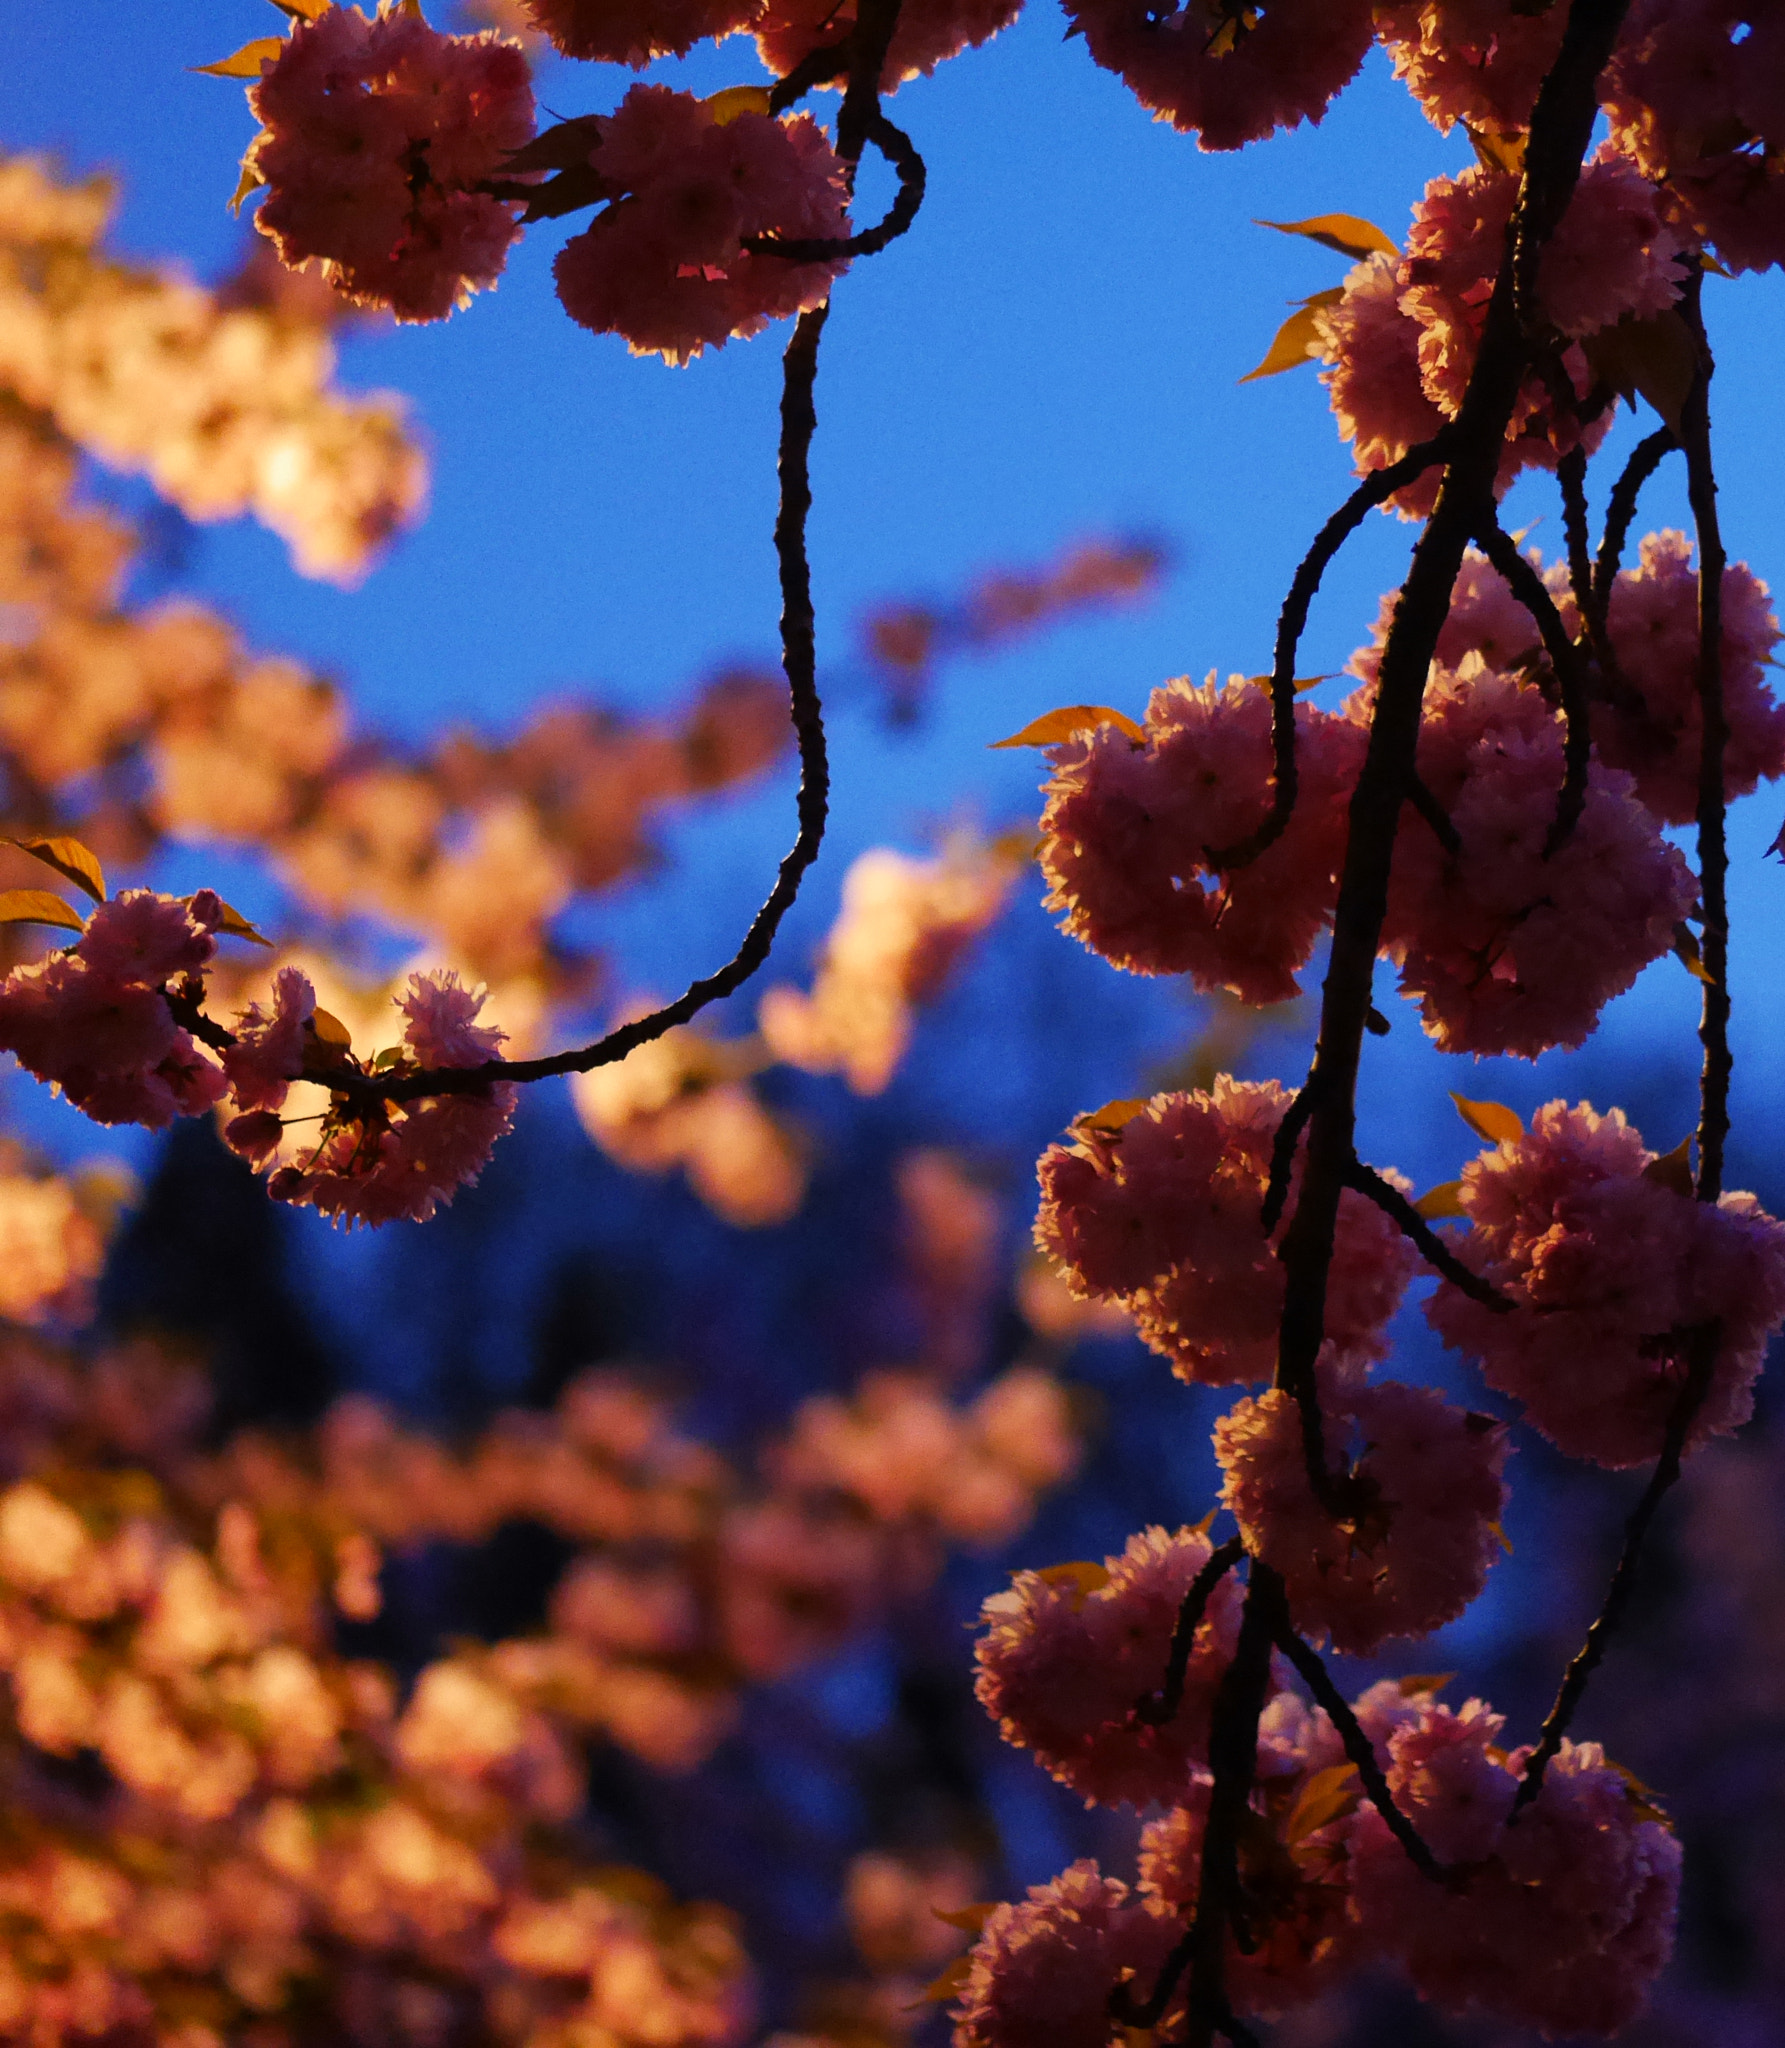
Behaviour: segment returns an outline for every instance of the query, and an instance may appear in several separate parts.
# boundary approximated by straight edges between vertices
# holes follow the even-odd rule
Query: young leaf
[[[1653,1159],[1643,1170],[1643,1178],[1690,1199],[1695,1192],[1690,1160],[1693,1137],[1689,1134],[1670,1151]]]
[[[346,1049],[351,1048],[351,1034],[347,1026],[331,1013],[319,1007],[313,1013],[311,1021],[317,1039],[326,1045]]]
[[[1680,414],[1698,373],[1697,343],[1679,312],[1668,309],[1641,320],[1631,315],[1587,338],[1581,345],[1595,376],[1631,402],[1640,394],[1676,434],[1680,431]]]
[[[1316,316],[1322,307],[1336,303],[1342,295],[1341,289],[1333,288],[1302,302],[1279,329],[1262,361],[1238,381],[1242,384],[1282,373],[1298,367],[1310,358],[1322,343]]]
[[[99,859],[83,843],[71,837],[18,837],[7,841],[42,862],[76,885],[97,902],[106,901],[106,885]]]
[[[1041,716],[1012,736],[992,744],[991,750],[1060,744],[1105,725],[1114,725],[1139,746],[1145,744],[1147,736],[1143,727],[1126,714],[1112,707],[1091,705],[1076,705],[1061,708]]]
[[[1280,232],[1306,237],[1338,253],[1360,259],[1376,253],[1399,255],[1397,245],[1383,230],[1363,218],[1343,213],[1331,213],[1294,222],[1255,219],[1255,223]]]
[[[1451,1091],[1451,1098],[1463,1120],[1475,1134],[1491,1144],[1514,1142],[1525,1133],[1523,1123],[1515,1112],[1503,1104],[1471,1100]]]
[[[1313,1774],[1306,1780],[1284,1824],[1283,1840],[1292,1845],[1333,1822],[1354,1812],[1360,1803],[1361,1788],[1355,1764],[1347,1762],[1327,1767]]]
[[[1698,939],[1689,926],[1682,921],[1675,925],[1673,952],[1696,978],[1709,985],[1712,980],[1703,962]]]
[[[502,168],[510,176],[535,171],[563,171],[588,164],[591,154],[599,145],[601,129],[607,116],[585,115],[561,121],[543,130],[529,142],[505,157]]]
[[[996,1908],[996,1902],[978,1902],[957,1910],[949,1911],[934,1907],[930,1909],[933,1917],[949,1926],[977,1937],[982,1930],[986,1920]]]
[[[1488,1524],[1489,1533],[1495,1538],[1505,1555],[1510,1556],[1514,1554],[1514,1548],[1501,1523],[1496,1520]]]
[[[963,1987],[971,1970],[972,1958],[970,1951],[958,1957],[936,1978],[926,1987],[918,2001],[906,2010],[920,2009],[922,2005],[944,2003],[952,1999]]]
[[[1414,1203],[1415,1212],[1427,1221],[1434,1221],[1461,1217],[1466,1213],[1460,1202],[1461,1181],[1452,1181],[1434,1186]]]
[[[1113,1100],[1094,1110],[1082,1113],[1073,1120],[1073,1128],[1109,1135],[1117,1134],[1131,1121],[1146,1109],[1149,1098],[1124,1098]]]
[[[228,204],[228,209],[232,215],[238,215],[243,204],[252,193],[266,184],[266,179],[253,161],[251,153],[243,157],[237,186]]]
[[[1408,1674],[1397,1681],[1397,1689],[1404,1698],[1418,1698],[1434,1696],[1450,1684],[1457,1674],[1449,1673]]]
[[[1522,132],[1504,132],[1482,128],[1464,123],[1479,162],[1487,169],[1521,173],[1523,168],[1526,138]]]
[[[1074,1596],[1075,1606],[1108,1584],[1110,1575],[1106,1565],[1091,1561],[1075,1561],[1043,1568],[1035,1575],[1048,1585],[1068,1589]]]
[[[0,924],[33,923],[55,926],[79,932],[84,929],[84,922],[77,911],[59,896],[47,891],[16,889],[0,892]]]
[[[1321,674],[1293,678],[1294,693],[1302,694],[1335,677],[1339,672],[1327,672]],[[1268,690],[1273,678],[1267,673],[1250,676],[1246,679],[1258,687]]]
[[[223,913],[218,929],[226,935],[239,937],[272,950],[274,942],[266,938],[231,905],[225,902],[222,906]]]
[[[705,98],[703,104],[708,108],[717,124],[723,126],[745,113],[767,114],[770,110],[770,90],[762,86],[740,85],[722,90]]]
[[[334,0],[272,0],[273,5],[291,18],[303,21],[313,21],[326,11]]]
[[[254,39],[227,57],[210,64],[188,68],[196,73],[228,79],[258,80],[265,64],[276,61],[285,47],[285,40],[280,35]]]

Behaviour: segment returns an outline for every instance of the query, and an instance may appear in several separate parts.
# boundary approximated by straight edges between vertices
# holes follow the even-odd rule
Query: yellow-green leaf
[[[232,215],[239,214],[242,205],[253,192],[265,185],[266,180],[253,159],[253,151],[243,157],[237,185],[228,203],[228,209]]]
[[[1356,1767],[1348,1762],[1331,1766],[1312,1774],[1305,1782],[1284,1824],[1283,1840],[1292,1845],[1333,1822],[1355,1811],[1360,1801],[1360,1787]]]
[[[284,38],[276,35],[252,40],[227,57],[214,63],[188,68],[200,74],[229,79],[257,80],[261,75],[263,66],[278,59],[285,46]]]
[[[31,923],[51,925],[79,932],[84,929],[84,921],[76,910],[63,899],[51,892],[25,889],[0,891],[0,924]]]
[[[1094,1110],[1083,1113],[1073,1120],[1073,1128],[1099,1133],[1114,1135],[1146,1109],[1148,1098],[1122,1098],[1113,1100]]]
[[[978,1902],[957,1910],[947,1911],[934,1907],[930,1909],[934,1917],[949,1926],[977,1937],[983,1928],[985,1921],[996,1908],[996,1902]]]
[[[1688,1199],[1694,1195],[1695,1189],[1690,1157],[1693,1138],[1690,1133],[1669,1151],[1654,1158],[1643,1170],[1643,1177]]]
[[[972,1966],[971,1951],[958,1957],[936,1978],[926,1988],[916,2005],[944,2003],[953,1998],[964,1986]]]
[[[316,1036],[323,1044],[345,1049],[351,1047],[351,1034],[347,1026],[331,1013],[319,1007],[312,1014],[311,1022]]]
[[[1335,677],[1339,672],[1327,672],[1320,674],[1293,678],[1293,688],[1296,694],[1302,694]],[[1252,676],[1246,679],[1256,686],[1267,691],[1271,688],[1272,676],[1267,673]]]
[[[1338,287],[1303,301],[1279,329],[1261,362],[1238,381],[1242,384],[1286,372],[1311,359],[1322,343],[1317,317],[1319,310],[1338,301],[1343,294]]]
[[[315,21],[335,0],[272,0],[273,5],[291,18],[304,21]]]
[[[13,837],[9,842],[53,869],[98,902],[105,901],[107,892],[101,865],[96,855],[80,841],[72,837],[31,837]]]
[[[1514,1548],[1501,1523],[1497,1520],[1488,1523],[1489,1533],[1495,1538],[1505,1555],[1510,1556],[1514,1554]]]
[[[1436,1695],[1452,1682],[1456,1673],[1407,1674],[1397,1681],[1397,1689],[1404,1698],[1414,1699]]]
[[[992,744],[992,750],[1057,745],[1106,725],[1114,725],[1136,744],[1145,744],[1147,736],[1143,727],[1126,714],[1112,707],[1093,705],[1075,705],[1061,708],[1043,715],[1012,736]]]
[[[241,913],[225,902],[222,906],[222,915],[218,928],[225,935],[242,938],[271,950],[274,943],[262,935]]]
[[[1415,1212],[1427,1221],[1444,1220],[1461,1217],[1466,1213],[1460,1200],[1462,1184],[1459,1180],[1435,1185],[1414,1203]]]
[[[703,103],[719,126],[725,125],[741,115],[750,113],[765,114],[770,113],[770,90],[762,86],[741,85],[724,89],[705,98]]]
[[[1677,310],[1668,309],[1646,318],[1629,316],[1589,337],[1581,344],[1594,375],[1631,403],[1640,394],[1676,434],[1680,431],[1681,413],[1698,373],[1698,348],[1692,333]]]
[[[1049,1586],[1063,1588],[1074,1594],[1074,1605],[1080,1605],[1087,1598],[1108,1584],[1110,1575],[1106,1565],[1093,1561],[1074,1561],[1043,1568],[1034,1575]]]
[[[1477,127],[1464,123],[1478,160],[1485,168],[1519,174],[1523,168],[1526,138],[1522,131],[1507,132]]]
[[[383,1072],[403,1058],[404,1048],[397,1046],[385,1047],[377,1052],[370,1063],[371,1070],[375,1073]]]
[[[1452,1090],[1451,1098],[1463,1120],[1474,1133],[1489,1143],[1496,1144],[1514,1142],[1525,1133],[1522,1121],[1513,1110],[1502,1104],[1468,1099]]]
[[[1363,218],[1343,213],[1331,213],[1293,222],[1281,222],[1261,219],[1254,222],[1280,232],[1306,237],[1338,253],[1360,259],[1376,253],[1398,255],[1397,245],[1383,230]]]
[[[1682,921],[1675,924],[1673,952],[1696,978],[1710,986],[1712,978],[1704,965],[1697,935]]]

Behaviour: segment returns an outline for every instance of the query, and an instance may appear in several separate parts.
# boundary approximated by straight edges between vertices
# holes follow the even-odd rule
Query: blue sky
[[[911,236],[843,281],[823,350],[812,541],[823,665],[835,687],[835,833],[788,940],[788,967],[828,922],[847,858],[878,839],[917,844],[939,818],[1033,816],[1036,756],[987,753],[986,744],[1058,702],[1107,701],[1135,710],[1168,675],[1265,668],[1279,595],[1311,532],[1346,489],[1349,467],[1312,372],[1241,386],[1291,300],[1338,280],[1343,260],[1252,224],[1334,210],[1362,213],[1398,235],[1426,179],[1464,162],[1464,145],[1430,131],[1376,59],[1324,123],[1235,156],[1208,156],[1148,116],[1064,34],[1053,0],[1036,0],[1013,31],[900,92],[894,110],[928,157],[931,195]],[[435,463],[431,515],[360,589],[348,594],[295,577],[278,543],[245,523],[205,531],[188,576],[262,647],[292,651],[342,678],[367,721],[417,734],[449,718],[505,726],[538,698],[588,690],[640,709],[671,702],[716,662],[774,652],[773,464],[780,330],[674,371],[569,324],[551,295],[549,264],[565,226],[532,231],[498,290],[439,327],[365,332],[345,343],[344,381],[408,393]],[[242,233],[224,209],[251,126],[239,88],[187,70],[277,26],[266,0],[9,0],[0,30],[0,139],[123,174],[122,247],[214,276],[232,261]],[[989,563],[1040,561],[1082,533],[1137,530],[1163,535],[1178,561],[1160,600],[953,670],[921,731],[889,735],[849,663],[851,621],[872,600],[950,590]],[[783,780],[678,825],[671,874],[601,912],[627,982],[668,988],[728,952],[790,829],[790,787]],[[1771,278],[1711,284],[1724,512],[1731,549],[1771,579],[1785,573],[1773,381],[1782,287]],[[1571,1087],[1564,1060],[1460,1067],[1425,1048],[1407,1019],[1372,1057],[1364,1106],[1384,1119],[1409,1170],[1453,1168],[1460,1128],[1432,1122],[1446,1085],[1527,1103]],[[1739,1086],[1744,1115],[1777,1105],[1769,1022],[1780,989],[1768,932],[1785,875],[1759,857],[1778,824],[1779,797],[1763,794],[1735,824]],[[1379,593],[1399,578],[1412,530],[1377,518],[1329,577],[1306,644],[1306,666],[1333,670],[1367,633]],[[1692,984],[1664,961],[1613,1012],[1593,1069],[1666,1065],[1682,1088],[1694,1063]],[[629,74],[550,61],[539,72],[539,99],[559,115],[610,108]],[[705,91],[760,75],[751,45],[739,39],[659,70]],[[1508,519],[1560,543],[1553,487],[1526,484]],[[1644,501],[1648,524],[1684,520],[1681,483],[1668,473]]]

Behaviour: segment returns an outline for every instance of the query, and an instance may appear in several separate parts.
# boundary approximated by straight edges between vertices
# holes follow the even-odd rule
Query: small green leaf
[[[1675,924],[1673,951],[1693,976],[1708,985],[1712,985],[1712,978],[1704,965],[1697,936],[1684,921]]]
[[[1670,1151],[1655,1158],[1643,1169],[1643,1178],[1687,1198],[1696,1194],[1691,1165],[1692,1134],[1688,1134]]]
[[[1082,1605],[1084,1600],[1108,1585],[1111,1576],[1106,1565],[1093,1561],[1074,1561],[1043,1568],[1034,1575],[1049,1586],[1066,1590],[1072,1597],[1075,1606]]]
[[[1581,345],[1594,375],[1631,403],[1640,394],[1677,436],[1681,428],[1681,412],[1698,376],[1698,344],[1681,315],[1671,308],[1643,319],[1628,315],[1616,324],[1586,338]]]
[[[1479,163],[1485,168],[1517,174],[1523,170],[1526,138],[1522,131],[1502,131],[1478,127],[1464,123]]]
[[[96,855],[80,841],[72,837],[33,837],[13,837],[9,842],[53,869],[98,902],[106,901],[106,886],[101,865]]]
[[[404,1048],[396,1045],[382,1049],[376,1053],[370,1064],[371,1070],[376,1073],[385,1071],[399,1061],[403,1056]]]
[[[84,931],[84,921],[76,910],[63,899],[51,892],[25,889],[0,891],[0,924],[33,923],[55,926],[79,932]]]
[[[946,2003],[964,1988],[972,1965],[971,1951],[958,1957],[936,1978],[928,1985],[913,2006],[908,2006],[905,2010],[915,2010],[926,2004]]]
[[[1338,253],[1361,259],[1376,253],[1399,255],[1397,245],[1383,230],[1363,218],[1343,213],[1330,213],[1295,222],[1282,222],[1259,219],[1254,223],[1280,232],[1306,237]]]
[[[992,750],[1026,747],[1044,747],[1063,743],[1105,725],[1114,725],[1137,745],[1145,745],[1147,737],[1145,729],[1124,712],[1108,706],[1076,705],[1061,708],[1043,715],[1012,736],[992,744]]]
[[[313,1013],[310,1021],[317,1039],[325,1045],[345,1049],[351,1049],[351,1033],[346,1025],[331,1013],[319,1007]]]
[[[1503,1104],[1468,1099],[1453,1091],[1451,1098],[1463,1120],[1475,1134],[1491,1144],[1514,1142],[1525,1133],[1522,1121],[1515,1112]]]
[[[227,903],[222,903],[222,916],[218,928],[225,935],[243,938],[260,946],[272,949],[274,943],[262,935],[242,914]]]
[[[1110,1101],[1099,1108],[1082,1114],[1073,1120],[1073,1129],[1113,1136],[1146,1110],[1149,1098],[1125,1098]]]
[[[1434,1221],[1462,1217],[1466,1213],[1460,1201],[1462,1183],[1458,1180],[1435,1185],[1414,1203],[1415,1212],[1425,1220]]]
[[[265,185],[267,181],[254,161],[252,148],[243,158],[237,185],[228,203],[228,209],[232,215],[238,215],[243,204],[252,193]]]
[[[722,126],[747,113],[768,114],[770,110],[770,91],[764,86],[740,85],[724,89],[705,98],[702,103],[708,109],[716,123]]]
[[[195,73],[229,79],[258,80],[265,65],[277,61],[285,47],[285,39],[279,35],[254,39],[224,59],[210,64],[188,68]]]
[[[947,1925],[977,1938],[990,1914],[996,1910],[996,1902],[977,1902],[960,1909],[949,1911],[934,1907],[930,1908],[933,1917]]]
[[[1262,361],[1238,381],[1242,384],[1282,373],[1300,366],[1314,356],[1323,344],[1317,318],[1320,309],[1336,303],[1342,296],[1341,288],[1332,288],[1303,301],[1279,329]]]
[[[1284,1824],[1282,1837],[1286,1843],[1292,1845],[1339,1819],[1349,1816],[1360,1804],[1361,1785],[1355,1765],[1347,1762],[1330,1766],[1312,1774],[1305,1782]]]

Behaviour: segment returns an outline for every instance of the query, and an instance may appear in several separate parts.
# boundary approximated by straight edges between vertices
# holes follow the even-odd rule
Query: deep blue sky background
[[[1241,387],[1290,300],[1339,279],[1343,259],[1251,224],[1342,208],[1400,232],[1426,178],[1462,164],[1467,146],[1429,131],[1377,59],[1323,123],[1236,156],[1208,156],[1149,117],[1063,33],[1052,0],[1035,0],[1015,30],[900,92],[895,109],[929,159],[931,196],[912,235],[844,280],[824,346],[812,537],[823,659],[834,687],[835,827],[777,964],[795,971],[830,918],[847,860],[877,839],[918,846],[939,819],[1034,816],[1037,756],[987,753],[986,744],[1057,702],[1104,700],[1136,710],[1169,675],[1264,668],[1279,595],[1312,530],[1345,489],[1349,468],[1312,371]],[[278,542],[244,523],[204,531],[186,575],[264,648],[289,650],[341,677],[367,721],[417,735],[449,717],[504,727],[540,697],[587,689],[640,709],[674,701],[698,674],[731,655],[772,656],[776,599],[770,539],[779,336],[770,334],[673,371],[569,324],[549,289],[562,224],[532,231],[498,290],[441,326],[365,331],[344,342],[344,381],[406,391],[434,456],[432,512],[360,590],[345,593],[295,577]],[[252,127],[239,88],[186,70],[276,26],[265,0],[167,0],[147,10],[104,0],[10,0],[0,27],[0,139],[123,174],[122,248],[215,276],[235,260],[242,232],[223,207]],[[1185,1012],[1175,993],[1124,982],[1043,933],[1032,903],[1017,919],[1023,961],[1051,943],[1061,960],[1015,973],[1009,950],[950,1008],[909,1085],[925,1112],[1015,1142],[1051,1128],[1092,1089],[1124,1093],[1145,1050],[1177,1035]],[[1041,560],[1089,530],[1161,534],[1178,558],[1161,599],[955,669],[920,732],[889,734],[851,661],[851,622],[870,601],[951,590],[986,565]],[[1431,1052],[1402,1008],[1391,1040],[1371,1048],[1364,1103],[1372,1150],[1425,1181],[1450,1175],[1469,1142],[1443,1100],[1448,1085],[1517,1102],[1642,1085],[1662,1145],[1692,1121],[1694,985],[1665,961],[1619,1004],[1577,1078],[1565,1058],[1460,1066]],[[624,985],[669,989],[729,952],[791,828],[790,784],[783,779],[678,824],[670,873],[601,910]],[[1774,277],[1710,285],[1726,534],[1763,575],[1785,574],[1775,384],[1782,287]],[[1782,981],[1774,932],[1784,873],[1761,860],[1780,802],[1764,793],[1736,819],[1738,1131],[1770,1123],[1782,1093],[1771,1041]],[[1412,530],[1377,518],[1330,574],[1305,647],[1307,668],[1337,669],[1401,570]],[[546,61],[538,97],[559,115],[611,107],[628,74]],[[659,70],[704,90],[760,75],[751,45],[739,39]],[[1553,485],[1521,485],[1508,519],[1559,545]],[[1644,501],[1648,524],[1685,518],[1677,466]],[[1292,1077],[1303,1052],[1279,1038],[1260,1057]]]

